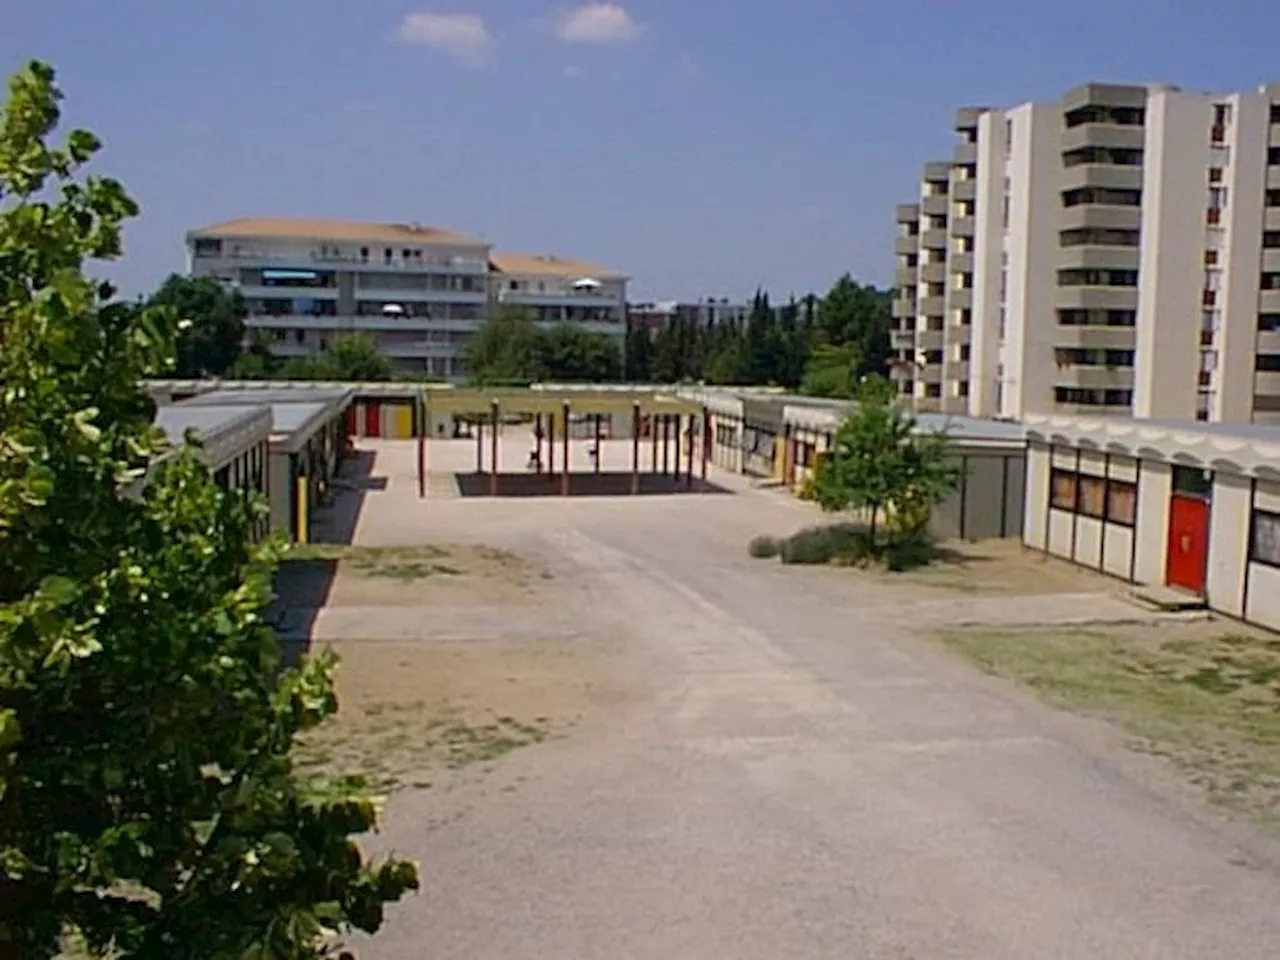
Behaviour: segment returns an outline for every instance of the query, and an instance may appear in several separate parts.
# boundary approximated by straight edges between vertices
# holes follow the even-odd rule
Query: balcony
[[[970,179],[955,181],[952,186],[951,193],[952,198],[958,201],[975,201],[977,192],[976,180]]]
[[[894,318],[909,318],[916,316],[916,301],[900,297],[895,297],[891,302],[891,316]]]
[[[949,310],[964,309],[971,309],[973,304],[973,287],[967,287],[961,288],[951,287],[947,293],[947,305]]]
[[[563,290],[539,291],[506,289],[499,291],[497,298],[500,303],[514,305],[540,307],[550,307],[559,306],[601,309],[621,309],[624,304],[621,295],[609,294],[599,290],[571,291]]]
[[[1059,309],[1106,310],[1136,310],[1138,301],[1138,289],[1134,287],[1099,287],[1077,286],[1055,288],[1053,303]]]
[[[925,296],[918,299],[917,315],[928,316],[943,316],[945,309],[945,301],[943,295],[935,295],[933,296]]]
[[[488,275],[488,260],[457,257],[443,257],[433,260],[363,258],[301,253],[265,253],[228,250],[225,243],[222,253],[216,256],[193,256],[194,262],[203,269],[221,265],[228,269],[258,266],[289,268],[342,270],[361,272],[368,271]]]
[[[1060,248],[1057,257],[1057,268],[1062,269],[1093,269],[1138,270],[1140,261],[1140,251],[1138,247],[1122,247],[1083,245]]]
[[[358,286],[354,292],[356,299],[369,302],[439,303],[482,305],[488,302],[488,293],[483,290],[406,290]]]
[[[1095,188],[1133,190],[1140,190],[1143,185],[1143,167],[1134,165],[1085,164],[1067,167],[1062,171],[1061,186],[1062,191],[1085,188]]]
[[[1140,150],[1144,148],[1145,134],[1143,126],[1093,123],[1087,123],[1063,130],[1061,141],[1061,151],[1065,153],[1091,146],[1127,150]]]
[[[1057,371],[1055,386],[1089,389],[1130,389],[1133,385],[1134,376],[1132,367],[1080,366],[1060,366]]]
[[[922,179],[923,181],[928,182],[945,183],[949,182],[952,164],[948,161],[930,161],[925,164]]]
[[[1136,335],[1134,327],[1123,327],[1070,325],[1059,325],[1055,327],[1054,345],[1059,347],[1105,349],[1134,349]]]
[[[292,314],[279,316],[263,315],[253,315],[245,318],[247,328],[264,330],[283,329],[321,330],[339,332],[420,331],[434,330],[472,332],[484,324],[483,318],[470,319],[379,315],[375,316],[344,315],[336,316],[318,316]]]
[[[969,237],[974,236],[976,227],[974,216],[964,216],[962,217],[954,217],[950,223],[950,234],[954,237],[958,236]]]
[[[945,194],[935,194],[923,198],[920,204],[920,209],[923,214],[929,216],[946,216],[949,210],[950,198]]]
[[[915,204],[900,204],[895,207],[895,222],[900,224],[918,222],[920,215],[919,205]]]
[[[953,252],[948,261],[948,269],[953,273],[972,274],[974,269],[974,255],[968,252],[962,253]]]
[[[916,348],[919,350],[938,350],[942,349],[944,345],[945,331],[942,329],[926,329],[917,332],[916,337]]]
[[[288,300],[303,299],[319,301],[337,301],[339,294],[336,287],[283,286],[275,285],[269,286],[258,284],[244,284],[237,287],[237,291],[246,299],[265,299]]]
[[[1140,206],[1129,206],[1094,204],[1081,204],[1076,206],[1063,209],[1058,213],[1058,226],[1061,231],[1077,229],[1098,229],[1135,231],[1141,229],[1142,210]]]
[[[890,337],[891,347],[896,350],[915,350],[916,331],[912,330],[892,330]]]
[[[918,282],[918,268],[914,266],[899,266],[895,268],[894,279],[895,284],[899,287],[908,287],[915,286]]]
[[[922,231],[920,235],[920,248],[927,249],[945,250],[947,246],[947,235],[945,230],[941,229],[932,229]]]
[[[925,263],[919,267],[919,276],[921,281],[931,283],[941,283],[945,282],[947,273],[947,266],[945,262],[939,261]]]
[[[894,251],[896,255],[911,255],[916,254],[919,248],[919,235],[913,235],[911,236],[900,236],[895,238]]]

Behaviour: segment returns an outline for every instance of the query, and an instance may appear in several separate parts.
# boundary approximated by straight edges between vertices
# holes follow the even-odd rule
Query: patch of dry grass
[[[1214,802],[1247,815],[1272,829],[1280,828],[1280,637],[1247,632],[1224,633],[1212,624],[1181,626],[1166,624],[1110,630],[953,631],[942,634],[943,641],[989,673],[1024,683],[1053,704],[1110,719],[1131,734],[1134,747],[1169,759]]]

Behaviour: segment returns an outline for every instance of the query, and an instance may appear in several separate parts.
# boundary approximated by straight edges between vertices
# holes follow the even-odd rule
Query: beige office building
[[[1010,109],[963,108],[956,115],[957,142],[951,160],[926,163],[918,204],[897,207],[897,295],[894,302],[895,379],[903,396],[918,410],[1012,417],[1052,413],[1267,422],[1280,421],[1280,84],[1241,94],[1188,93],[1171,87],[1087,84],[1067,92],[1058,104],[1027,103]]]

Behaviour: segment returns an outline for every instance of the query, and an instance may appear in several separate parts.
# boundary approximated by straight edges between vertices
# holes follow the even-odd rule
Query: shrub
[[[783,548],[779,540],[771,536],[762,536],[753,537],[748,544],[748,552],[751,557],[765,559],[777,557]]]
[[[867,529],[859,524],[844,523],[806,528],[786,539],[781,545],[782,563],[812,565],[834,563],[849,565],[863,562],[872,554],[871,541]]]
[[[926,531],[917,531],[910,534],[899,536],[885,546],[884,559],[888,571],[900,572],[928,565],[935,557],[935,541]]]
[[[866,525],[855,523],[842,523],[832,525],[826,528],[832,544],[832,561],[840,565],[848,566],[864,564],[875,555],[875,551],[869,530]]]

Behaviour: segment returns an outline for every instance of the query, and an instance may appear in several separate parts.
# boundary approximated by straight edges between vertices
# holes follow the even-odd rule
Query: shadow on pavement
[[[499,473],[497,496],[504,498],[562,496],[562,475],[542,473]],[[610,497],[631,496],[633,475],[629,472],[603,472],[601,473],[574,473],[569,476],[569,496]],[[731,494],[730,490],[709,481],[694,477],[691,482],[683,476],[678,479],[670,475],[643,473],[639,476],[639,495],[709,494]],[[491,493],[491,474],[474,472],[454,475],[460,497],[489,497]]]

